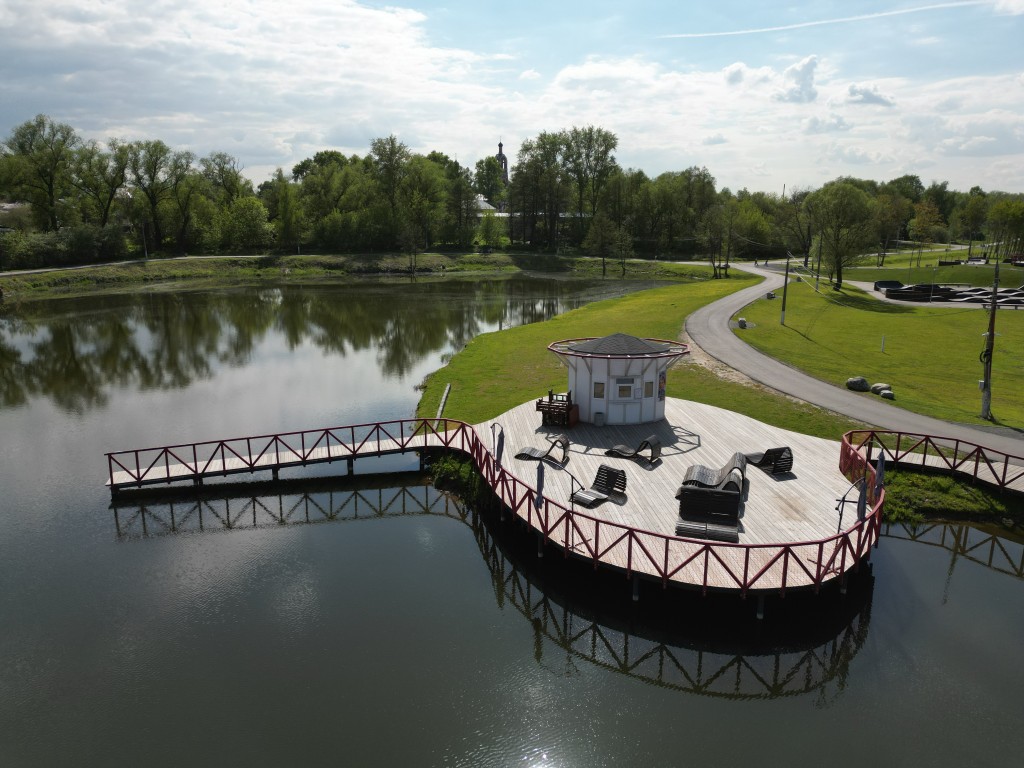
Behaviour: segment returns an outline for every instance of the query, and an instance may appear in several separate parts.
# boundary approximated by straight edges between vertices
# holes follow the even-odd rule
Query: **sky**
[[[219,150],[234,155],[256,184],[324,148],[365,156],[373,139],[394,134],[414,152],[441,151],[471,167],[503,144],[513,170],[520,144],[542,132],[594,125],[618,136],[617,161],[650,175],[704,165],[724,188],[774,192],[817,187],[841,175],[885,181],[914,173],[925,183],[948,181],[951,188],[1024,192],[1024,0],[908,1],[640,0],[623,1],[523,0],[503,6],[476,0],[398,1],[393,4],[334,0],[0,0],[0,137],[40,113],[73,126],[85,139],[156,139],[203,156]]]

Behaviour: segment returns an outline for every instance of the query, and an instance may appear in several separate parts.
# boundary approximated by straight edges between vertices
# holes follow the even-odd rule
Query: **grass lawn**
[[[825,287],[816,295],[810,282],[790,283],[785,326],[779,324],[780,302],[761,299],[743,310],[742,315],[755,326],[739,332],[741,338],[763,352],[823,380],[843,387],[847,378],[860,375],[871,381],[892,384],[899,407],[953,422],[981,424],[978,380],[983,375],[979,355],[983,349],[989,314],[985,310],[945,306],[904,306],[880,301],[849,285],[840,293]],[[1024,427],[1024,318],[1024,311],[1001,310],[997,313],[992,408],[998,424],[1018,428]]]
[[[916,257],[912,264],[893,265],[888,257],[884,268],[875,267],[873,259],[863,266],[844,269],[844,280],[869,282],[873,283],[880,280],[897,280],[905,284],[924,284],[928,283],[959,284],[981,287],[990,287],[993,281],[994,265],[961,265],[936,267],[935,255],[925,252],[921,262],[922,266],[916,266]],[[1024,285],[1024,269],[1000,264],[1000,286],[1004,288],[1018,288]]]
[[[736,277],[726,280],[702,280],[639,292],[622,298],[594,303],[543,322],[478,336],[429,379],[418,407],[418,416],[434,417],[446,384],[453,385],[443,415],[473,423],[484,421],[524,402],[544,395],[548,390],[565,391],[567,373],[546,346],[553,341],[623,332],[642,337],[678,339],[688,313],[729,293],[753,284],[755,277]],[[689,363],[679,363],[669,371],[667,395],[707,403],[743,413],[780,427],[837,440],[844,431],[860,427],[856,422],[763,389],[721,379],[708,370]]]
[[[1020,530],[1024,522],[1024,497],[1018,494],[999,492],[983,484],[973,485],[946,475],[895,469],[887,472],[885,478],[886,489],[885,520],[893,522],[915,523],[931,519],[977,521],[998,523],[1001,527]]]

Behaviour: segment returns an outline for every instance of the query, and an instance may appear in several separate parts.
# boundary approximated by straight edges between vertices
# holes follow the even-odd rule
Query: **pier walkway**
[[[884,489],[875,490],[874,458],[884,450],[886,463],[940,463],[945,471],[959,472],[1002,487],[1024,486],[1023,460],[973,445],[940,446],[930,437],[877,432],[849,433],[840,441],[828,441],[771,427],[738,414],[691,401],[668,399],[665,420],[645,425],[596,427],[582,423],[567,432],[571,442],[567,465],[514,459],[520,447],[545,444],[552,427],[542,427],[531,400],[495,420],[475,426],[451,419],[411,419],[108,453],[108,485],[115,496],[131,488],[186,482],[202,484],[205,480],[243,473],[269,472],[275,477],[284,468],[345,460],[349,474],[357,458],[407,452],[455,451],[468,455],[505,508],[537,532],[539,553],[547,548],[634,576],[703,590],[782,593],[793,588],[819,588],[858,567],[878,540]],[[687,466],[696,463],[718,466],[734,452],[753,452],[788,444],[796,457],[792,474],[772,477],[752,467],[747,471],[739,543],[682,538],[673,534],[679,504],[673,497]],[[626,496],[589,510],[571,504],[572,491],[589,482],[602,462],[625,470],[628,482]],[[661,460],[650,466],[604,454],[614,444],[636,445],[654,432],[662,443]],[[851,493],[851,483],[866,478],[865,504],[858,515],[857,492]]]

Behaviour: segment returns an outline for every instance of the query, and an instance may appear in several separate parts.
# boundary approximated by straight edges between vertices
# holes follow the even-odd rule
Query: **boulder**
[[[853,391],[863,392],[867,392],[871,389],[865,377],[852,377],[847,380],[846,384],[847,388]]]
[[[889,400],[895,400],[895,395],[891,389],[886,389],[879,393],[882,398]]]
[[[743,329],[747,328],[747,323],[746,319],[741,317],[742,318],[738,318],[738,328]]]
[[[877,383],[870,386],[870,391],[875,394],[881,394],[883,391],[892,389],[890,384],[885,383]]]

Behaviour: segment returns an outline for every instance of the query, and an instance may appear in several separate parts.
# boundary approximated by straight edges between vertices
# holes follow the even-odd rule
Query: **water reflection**
[[[202,292],[182,291],[81,298],[27,303],[16,309],[8,306],[0,318],[0,407],[18,406],[35,396],[47,397],[66,410],[80,413],[104,405],[115,387],[136,387],[143,390],[182,388],[197,380],[212,378],[218,368],[246,366],[260,345],[278,338],[289,351],[308,343],[331,355],[371,354],[383,378],[404,377],[429,356],[447,357],[479,333],[544,320],[594,299],[640,289],[650,285],[541,279],[517,276],[494,279],[404,283],[349,283],[338,285],[248,287]]]
[[[911,541],[944,549],[950,552],[951,556],[948,571],[947,590],[958,560],[963,559],[1001,573],[1024,580],[1024,542],[1011,539],[962,523],[935,522],[918,524],[885,524],[882,529],[881,536]]]
[[[560,558],[537,558],[533,538],[491,512],[477,512],[428,484],[413,485],[379,477],[211,485],[198,492],[135,491],[112,504],[117,539],[129,541],[169,535],[204,534],[285,526],[349,522],[386,517],[438,515],[462,522],[470,528],[489,571],[498,607],[518,611],[534,630],[536,664],[554,675],[574,674],[582,662],[671,690],[728,699],[771,699],[812,694],[820,707],[830,705],[845,689],[850,663],[865,643],[869,629],[873,579],[868,571],[852,581],[847,596],[791,597],[773,604],[764,622],[738,607],[736,596],[721,600],[648,584],[639,603],[632,602],[627,581],[614,573],[595,587],[595,574]]]

